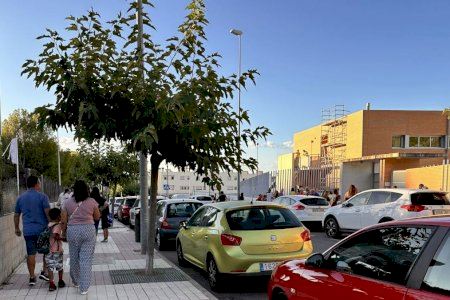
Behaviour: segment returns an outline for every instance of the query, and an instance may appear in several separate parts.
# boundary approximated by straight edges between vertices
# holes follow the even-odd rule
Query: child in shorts
[[[56,286],[54,282],[54,272],[57,271],[59,276],[58,287],[61,288],[65,287],[65,283],[63,280],[63,254],[62,231],[62,227],[60,223],[61,219],[61,210],[57,208],[51,208],[49,212],[50,223],[48,225],[52,233],[49,240],[50,242],[50,246],[49,253],[45,257],[46,263],[48,268],[49,286],[49,291],[53,291],[56,290]]]

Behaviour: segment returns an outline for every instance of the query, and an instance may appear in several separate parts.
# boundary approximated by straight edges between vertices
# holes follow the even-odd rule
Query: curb
[[[213,294],[198,283],[193,279],[185,272],[175,264],[161,254],[160,253],[157,249],[154,249],[154,251],[158,256],[160,258],[170,265],[172,268],[176,269],[182,273],[187,278],[189,278],[189,282],[193,285],[205,295],[209,298],[208,299],[214,300],[218,300],[218,298],[213,295]]]

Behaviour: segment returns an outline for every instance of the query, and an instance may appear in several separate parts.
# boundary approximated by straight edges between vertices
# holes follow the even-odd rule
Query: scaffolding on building
[[[348,111],[345,110],[345,105],[336,105],[330,108],[322,109],[322,117],[320,149],[320,188],[323,190],[331,190],[339,187],[340,185],[341,174],[340,169],[342,161],[346,158],[347,130],[347,117]]]

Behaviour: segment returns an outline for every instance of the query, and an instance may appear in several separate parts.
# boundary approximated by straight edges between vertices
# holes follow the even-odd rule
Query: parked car
[[[171,196],[170,199],[189,199],[190,197],[190,195],[188,194],[175,194]]]
[[[343,232],[352,232],[371,225],[392,220],[398,220],[416,217],[436,215],[450,213],[450,204],[449,200],[444,192],[425,190],[397,189],[375,189],[362,192],[354,196],[347,201],[339,205],[329,208],[325,213],[323,221],[323,225],[326,233],[329,237],[336,238]]]
[[[328,202],[325,198],[317,196],[295,195],[288,195],[279,197],[273,200],[274,203],[278,203],[287,207],[298,217],[301,222],[305,224],[310,223],[321,224],[323,219],[325,210],[329,208],[330,206]]]
[[[137,199],[137,196],[128,196],[130,197],[125,197],[125,198],[121,203],[118,209],[117,217],[120,222],[126,223],[128,222],[130,217],[129,213],[131,208],[134,204]]]
[[[289,209],[274,203],[250,201],[229,201],[203,205],[186,223],[183,223],[176,241],[178,262],[181,266],[188,262],[208,272],[209,285],[214,290],[219,290],[224,283],[223,275],[259,275],[270,274],[277,264],[287,259],[302,258],[309,256],[312,252],[313,247],[309,232]]]
[[[213,199],[211,196],[207,195],[194,195],[190,197],[190,199],[194,199],[200,201],[205,204],[210,203],[214,200]]]
[[[199,201],[191,199],[172,199],[170,200],[162,200],[157,203],[156,211],[156,217],[157,221],[156,228],[156,242],[158,249],[163,250],[169,241],[174,241],[180,229],[180,223],[184,222],[192,216],[197,209],[203,205],[203,203]]]
[[[124,197],[116,197],[114,200],[114,217],[117,218],[117,214],[119,209],[119,207],[122,203],[124,201]]]
[[[129,222],[130,228],[134,228],[136,221],[136,217],[140,216],[140,211],[141,207],[140,198],[138,198],[133,206],[130,210],[130,217]],[[165,200],[167,199],[165,196],[157,195],[157,201]],[[150,196],[148,201],[150,206]]]
[[[304,260],[292,260],[279,265],[273,272],[268,288],[269,300],[306,299],[328,299],[334,295],[340,299],[388,299],[392,300],[445,299],[450,299],[450,282],[448,278],[450,271],[450,216],[445,216],[430,217],[395,221],[379,224],[363,229],[341,241],[322,254],[315,254]]]

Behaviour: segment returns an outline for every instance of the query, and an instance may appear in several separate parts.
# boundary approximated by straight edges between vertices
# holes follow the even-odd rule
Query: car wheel
[[[207,262],[207,270],[208,280],[210,287],[213,291],[220,291],[220,290],[222,283],[222,277],[219,271],[216,263],[213,257],[210,257]]]
[[[330,217],[326,219],[324,229],[327,236],[331,238],[338,238],[340,235],[340,231],[339,226],[335,218],[334,217]]]
[[[165,244],[166,244],[164,240],[162,239],[161,238],[161,237],[159,230],[156,234],[156,238],[155,236],[157,248],[159,250],[163,250],[165,248]]]
[[[187,267],[187,263],[185,259],[183,254],[182,247],[179,241],[177,241],[176,252],[177,250],[177,257],[179,266],[185,267],[186,265]]]
[[[273,291],[272,295],[272,299],[275,300],[288,300],[288,299],[281,289],[277,289]]]

